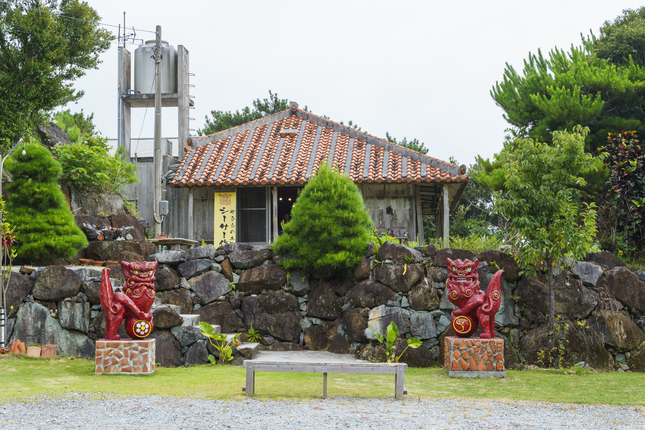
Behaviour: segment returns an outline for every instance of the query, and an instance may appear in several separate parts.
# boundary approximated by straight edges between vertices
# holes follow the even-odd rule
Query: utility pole
[[[161,99],[162,93],[162,68],[161,55],[162,51],[161,46],[161,26],[156,26],[156,45],[155,54],[156,76],[155,109],[154,153],[154,208],[153,212],[155,237],[161,234],[161,224],[162,218],[160,214],[160,203],[162,196],[161,172],[162,168],[161,141],[161,109],[162,103]]]

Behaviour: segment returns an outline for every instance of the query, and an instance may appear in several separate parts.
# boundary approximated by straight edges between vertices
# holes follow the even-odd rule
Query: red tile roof
[[[405,182],[441,183],[450,182],[467,182],[468,178],[460,167],[419,153],[301,110],[287,110],[252,122],[207,136],[191,138],[183,159],[170,183],[170,187],[225,186],[237,186],[279,184],[305,184],[316,172],[320,162],[328,161],[356,183]]]

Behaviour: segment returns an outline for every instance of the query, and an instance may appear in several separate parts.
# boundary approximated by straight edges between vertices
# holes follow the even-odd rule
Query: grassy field
[[[54,360],[34,359],[6,354],[0,357],[0,401],[25,399],[35,395],[48,395],[63,396],[68,392],[98,393],[128,395],[150,395],[216,399],[241,399],[245,397],[241,389],[245,382],[245,370],[240,367],[203,365],[184,368],[159,368],[155,374],[144,376],[110,375],[95,376],[93,360],[58,358]],[[504,401],[522,400],[573,403],[645,406],[645,375],[637,373],[566,374],[562,372],[538,370],[532,371],[508,371],[507,379],[451,379],[439,368],[424,369],[410,368],[405,376],[405,386],[408,391],[407,398],[429,398],[486,399]],[[256,374],[256,397],[260,399],[307,399],[322,397],[322,374],[273,373],[261,372]],[[394,376],[388,375],[329,374],[328,396],[392,398],[394,393]]]

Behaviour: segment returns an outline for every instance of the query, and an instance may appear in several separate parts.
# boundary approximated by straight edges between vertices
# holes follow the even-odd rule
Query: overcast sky
[[[641,7],[644,0],[550,0],[374,1],[174,1],[88,0],[106,24],[119,25],[126,11],[126,26],[151,32],[137,31],[137,39],[153,40],[155,25],[162,25],[162,38],[174,46],[183,45],[189,50],[195,108],[192,113],[191,129],[203,128],[205,116],[212,110],[237,110],[250,105],[254,99],[267,97],[270,90],[336,122],[352,120],[372,135],[384,138],[387,131],[396,138],[417,138],[429,148],[428,155],[447,161],[453,155],[459,163],[472,164],[476,155],[490,157],[501,149],[507,124],[490,95],[490,88],[502,77],[506,61],[520,69],[529,52],[580,45],[580,33],[597,32],[604,21],[615,19],[623,9]],[[98,129],[109,138],[117,138],[117,50],[115,41],[112,48],[103,54],[100,69],[91,71],[75,85],[86,93],[78,104],[67,106],[74,111],[93,112]],[[153,137],[154,105],[149,110],[133,109],[132,137]],[[163,108],[163,137],[177,137],[177,109]],[[128,48],[133,54],[138,44],[129,44]]]

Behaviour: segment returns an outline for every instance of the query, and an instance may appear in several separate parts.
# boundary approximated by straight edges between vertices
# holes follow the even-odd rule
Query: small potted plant
[[[46,358],[52,359],[55,358],[57,350],[57,345],[55,344],[48,344],[46,345],[42,345],[41,357]]]
[[[41,353],[41,346],[37,343],[31,343],[27,345],[27,356],[30,357],[40,357]]]

